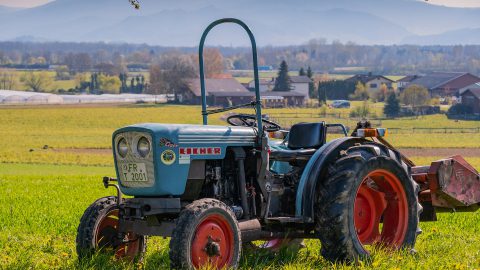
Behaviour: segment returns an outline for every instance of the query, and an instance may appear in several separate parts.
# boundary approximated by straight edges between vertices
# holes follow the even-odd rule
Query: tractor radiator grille
[[[155,184],[154,164],[153,160],[154,144],[152,138],[148,133],[134,132],[126,132],[118,134],[115,138],[113,146],[115,150],[115,159],[117,167],[119,180],[122,186],[127,187],[136,188],[151,187]],[[132,164],[137,165],[139,168],[138,164],[144,164],[145,166],[148,181],[127,181],[125,174],[126,170],[125,170],[128,166],[132,166]],[[150,153],[144,158],[138,155],[136,151],[137,141],[142,137],[146,137],[150,142]],[[118,143],[122,138],[126,139],[128,146],[128,152],[124,159],[118,153],[117,147]]]

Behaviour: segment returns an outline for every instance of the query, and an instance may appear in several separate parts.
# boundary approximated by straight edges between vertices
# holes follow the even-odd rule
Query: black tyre
[[[76,245],[77,253],[80,259],[92,256],[96,252],[112,253],[118,259],[134,262],[142,259],[145,251],[145,237],[131,233],[127,233],[124,239],[118,239],[118,216],[119,210],[117,204],[117,198],[113,196],[100,198],[87,208],[82,217],[77,230]]]
[[[273,239],[266,241],[257,241],[245,243],[244,242],[243,249],[244,254],[252,253],[254,254],[261,253],[271,255],[275,255],[281,253],[288,255],[290,257],[296,256],[300,249],[304,247],[303,239],[299,239],[295,238],[294,239],[288,238],[283,239]]]
[[[329,176],[320,184],[316,208],[316,229],[322,244],[321,254],[328,260],[333,261],[353,262],[368,257],[367,245],[374,245],[387,248],[413,248],[416,240],[418,230],[419,215],[422,209],[418,201],[419,187],[410,176],[408,167],[403,163],[398,154],[381,145],[373,144],[366,144],[352,147],[342,153],[338,160],[328,168]]]
[[[241,236],[238,224],[234,214],[230,208],[222,202],[214,199],[200,199],[190,204],[181,212],[172,235],[170,242],[170,254],[171,268],[176,269],[189,269],[200,268],[204,266],[212,266],[219,269],[226,268],[237,268],[239,263],[241,252]]]

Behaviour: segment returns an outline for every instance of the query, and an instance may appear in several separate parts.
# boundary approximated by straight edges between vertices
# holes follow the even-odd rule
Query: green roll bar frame
[[[202,101],[202,109],[203,125],[208,125],[208,117],[209,111],[207,111],[207,106],[206,87],[205,82],[204,61],[203,52],[204,48],[204,44],[207,36],[211,29],[220,24],[227,23],[233,23],[241,26],[247,33],[250,39],[251,43],[253,59],[254,78],[255,86],[255,94],[256,96],[254,104],[256,109],[256,113],[258,132],[259,136],[263,136],[262,116],[261,107],[261,103],[259,87],[259,76],[258,72],[257,51],[255,39],[253,34],[247,25],[242,21],[238,19],[234,18],[225,18],[214,21],[210,24],[204,31],[201,38],[199,46],[199,64],[200,78]]]

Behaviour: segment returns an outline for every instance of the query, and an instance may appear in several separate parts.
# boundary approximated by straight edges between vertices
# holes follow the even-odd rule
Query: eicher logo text
[[[221,155],[221,147],[180,147],[179,150],[180,155]]]

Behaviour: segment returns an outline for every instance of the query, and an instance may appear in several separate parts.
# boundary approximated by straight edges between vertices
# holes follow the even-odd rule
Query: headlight
[[[128,152],[128,146],[127,142],[125,138],[121,138],[118,142],[117,145],[117,153],[118,153],[120,157],[125,158]]]
[[[141,157],[145,158],[150,152],[150,143],[146,137],[142,137],[138,140],[137,147],[137,152]]]

